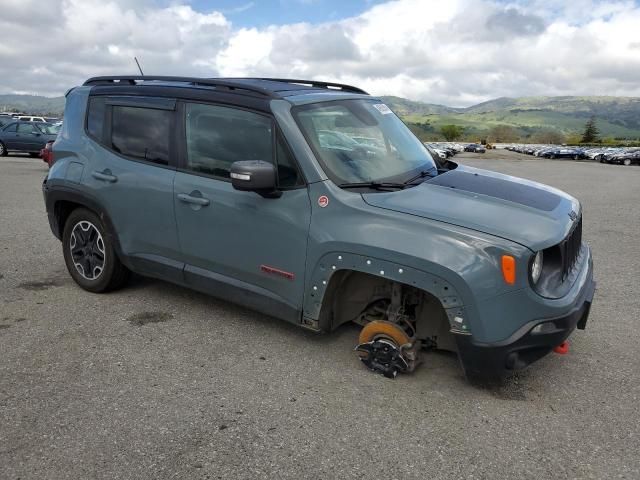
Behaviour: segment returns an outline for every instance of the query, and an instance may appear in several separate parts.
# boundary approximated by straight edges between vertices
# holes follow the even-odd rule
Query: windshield
[[[359,99],[325,102],[301,106],[294,109],[294,116],[329,177],[338,184],[387,181],[405,181],[419,172],[425,171],[435,175],[437,171],[434,161],[425,147],[390,109],[379,101]]]

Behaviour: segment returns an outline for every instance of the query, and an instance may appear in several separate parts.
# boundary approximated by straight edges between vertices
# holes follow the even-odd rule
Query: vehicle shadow
[[[112,295],[151,292],[155,295],[160,294],[172,304],[178,305],[186,303],[217,311],[219,316],[232,318],[238,328],[244,332],[249,329],[268,330],[272,335],[288,337],[287,343],[307,343],[309,352],[315,352],[324,357],[328,351],[335,360],[344,362],[345,368],[359,364],[352,350],[356,345],[361,327],[353,323],[347,323],[328,333],[317,333],[287,322],[221,299],[164,281],[133,274],[127,286]],[[401,382],[414,381],[433,383],[446,383],[455,388],[471,388],[501,400],[518,401],[527,401],[533,378],[531,370],[519,371],[501,378],[480,381],[467,379],[462,371],[457,354],[454,352],[432,349],[422,351],[422,362],[413,373],[399,377],[405,379]],[[375,374],[364,369],[363,373]]]

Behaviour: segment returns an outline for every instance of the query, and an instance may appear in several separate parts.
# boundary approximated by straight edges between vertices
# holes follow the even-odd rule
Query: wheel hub
[[[355,347],[362,362],[371,370],[381,373],[388,378],[395,378],[399,372],[405,372],[409,369],[409,365],[402,352],[393,342],[385,339],[381,339],[361,344]]]
[[[421,345],[420,341],[409,337],[403,328],[396,323],[383,320],[376,320],[367,323],[359,335],[359,344],[355,349],[362,362],[371,370],[381,373],[388,378],[395,378],[399,372],[412,372],[419,362],[418,355]]]

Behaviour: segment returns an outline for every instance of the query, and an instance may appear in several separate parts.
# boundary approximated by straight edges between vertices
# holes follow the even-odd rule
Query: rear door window
[[[23,124],[18,124],[18,133],[24,134],[39,133],[34,125],[30,123],[25,123]]]
[[[168,165],[170,153],[171,122],[174,111],[137,107],[121,106],[113,105],[112,110],[111,139],[111,148],[116,152],[133,159],[155,163],[161,165]]]

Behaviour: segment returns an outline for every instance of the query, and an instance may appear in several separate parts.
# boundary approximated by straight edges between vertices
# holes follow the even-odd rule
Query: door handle
[[[185,203],[188,203],[200,206],[207,206],[210,204],[210,200],[202,197],[198,197],[183,193],[177,195],[179,200]]]
[[[104,181],[111,183],[113,183],[117,181],[117,177],[113,175],[109,169],[106,169],[101,172],[97,171],[93,171],[91,174],[93,177],[99,180]]]

